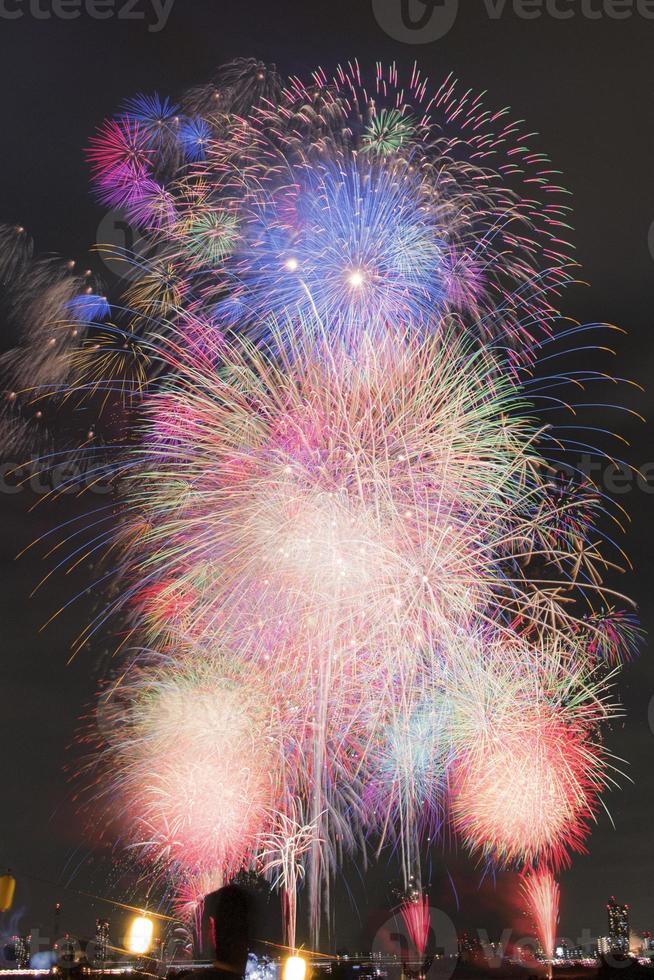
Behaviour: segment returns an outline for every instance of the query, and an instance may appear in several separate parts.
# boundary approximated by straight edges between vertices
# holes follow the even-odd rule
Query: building
[[[572,962],[582,960],[588,955],[582,946],[575,947],[571,945],[567,939],[558,939],[555,945],[555,959],[570,961]]]
[[[29,967],[31,955],[31,936],[14,937],[14,943],[15,959],[16,965],[19,970],[23,970]]]
[[[109,922],[107,919],[99,918],[96,921],[95,950],[95,956],[94,958],[97,963],[102,964],[106,962],[108,957],[109,937]]]
[[[630,947],[630,930],[629,905],[619,905],[613,896],[607,905],[610,947],[612,952],[628,954]]]
[[[482,947],[479,938],[469,936],[468,932],[464,932],[458,939],[458,951],[460,959],[464,962],[469,963],[481,958],[482,954]]]

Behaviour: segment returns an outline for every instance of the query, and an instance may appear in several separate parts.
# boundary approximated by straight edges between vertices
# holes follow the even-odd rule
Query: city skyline
[[[654,945],[647,923],[638,921],[638,929],[633,926],[631,905],[618,903],[612,895],[608,902],[602,907],[606,913],[605,928],[596,930],[585,928],[578,934],[570,935],[565,928],[565,922],[558,921],[556,931],[556,947],[565,951],[563,958],[577,959],[601,955],[623,954],[642,946],[643,954],[651,953],[654,959]],[[118,905],[110,916],[96,916],[93,929],[77,929],[67,916],[64,903],[56,902],[53,907],[53,921],[58,927],[49,931],[55,933],[54,938],[36,928],[35,951],[41,951],[51,948],[53,943],[73,939],[90,945],[94,961],[99,962],[116,957],[116,949],[111,943],[121,945],[129,930],[129,923],[137,911],[127,912]],[[477,950],[486,957],[500,955],[508,949],[524,946],[525,940],[536,941],[537,937],[527,915],[516,905],[517,922],[494,932],[488,930],[482,923],[473,928],[458,929],[459,954],[471,953]],[[3,932],[0,920],[0,942],[6,944],[17,940],[23,945],[29,941],[32,929],[17,929],[19,922],[13,915],[14,933]],[[365,934],[358,945],[350,946],[349,954],[366,955]],[[385,909],[387,915],[398,914],[398,903]],[[165,922],[160,924],[155,935],[160,936],[166,932]],[[22,916],[22,925],[29,923],[29,912]],[[90,906],[86,916],[93,920]],[[113,956],[107,953],[114,948]],[[367,939],[375,939],[370,933]]]

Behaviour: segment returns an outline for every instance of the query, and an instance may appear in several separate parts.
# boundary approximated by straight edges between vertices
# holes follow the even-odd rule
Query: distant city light
[[[291,956],[285,961],[283,973],[283,980],[304,980],[306,973],[306,960],[300,956]]]
[[[153,933],[153,924],[152,920],[144,916],[137,916],[132,921],[129,930],[126,943],[127,949],[132,953],[138,955],[143,955],[147,953],[151,945]]]

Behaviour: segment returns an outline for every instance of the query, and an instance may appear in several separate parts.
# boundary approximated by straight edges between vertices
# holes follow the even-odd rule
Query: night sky
[[[584,17],[579,2],[559,3],[575,17],[522,19],[508,0],[501,18],[492,19],[483,0],[465,0],[450,32],[431,43],[413,45],[390,38],[379,25],[368,0],[176,0],[164,30],[150,31],[146,20],[36,19],[26,2],[22,18],[0,20],[0,80],[2,124],[0,220],[25,225],[41,251],[55,251],[101,270],[89,256],[104,212],[92,201],[83,150],[96,125],[127,97],[139,91],[173,95],[206,79],[219,64],[241,55],[275,62],[283,73],[304,73],[319,64],[331,69],[339,62],[357,57],[362,64],[394,60],[405,69],[415,60],[436,84],[452,70],[467,87],[487,90],[491,106],[511,105],[514,115],[526,119],[573,194],[575,238],[587,286],[569,290],[562,307],[573,318],[617,323],[628,333],[616,337],[613,373],[647,386],[653,373],[652,316],[654,263],[647,240],[654,217],[654,21],[635,13],[625,19]],[[71,643],[91,611],[95,597],[87,596],[41,633],[38,629],[62,603],[87,586],[93,572],[81,567],[73,576],[53,578],[34,599],[28,596],[49,566],[36,553],[14,558],[34,538],[84,505],[72,500],[33,509],[39,495],[29,488],[18,494],[0,493],[0,549],[3,579],[0,735],[5,762],[0,811],[0,865],[15,867],[19,877],[16,910],[24,909],[23,925],[50,934],[53,901],[64,902],[63,927],[82,934],[90,932],[96,914],[107,909],[75,894],[74,889],[123,898],[125,882],[114,892],[108,854],[98,854],[75,804],[67,770],[76,768],[75,731],[106,665],[106,644],[100,640],[67,666]],[[563,877],[561,933],[575,939],[585,927],[595,935],[606,932],[604,904],[611,893],[631,905],[634,928],[654,930],[654,857],[652,842],[654,736],[648,724],[648,705],[654,693],[654,669],[646,646],[638,662],[627,667],[619,683],[628,718],[608,736],[611,750],[629,763],[630,782],[605,798],[616,828],[603,813],[583,855]],[[432,901],[451,915],[458,927],[498,932],[515,922],[514,877],[505,874],[480,886],[480,871],[463,854],[440,850],[433,853]],[[366,873],[349,867],[339,887],[336,945],[368,948],[375,914],[390,903],[387,885],[398,872],[386,863]],[[624,543],[636,569],[618,584],[638,602],[644,626],[651,630],[653,464],[649,490],[634,484],[619,498],[632,520]],[[654,462],[649,426],[615,414],[609,422],[630,444],[623,454],[637,468]],[[616,398],[647,417],[652,394],[616,389]],[[456,884],[461,906],[458,911],[449,876]],[[359,910],[350,911],[348,892]]]

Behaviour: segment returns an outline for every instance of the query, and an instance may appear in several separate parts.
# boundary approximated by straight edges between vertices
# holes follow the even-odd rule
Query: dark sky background
[[[318,64],[328,68],[355,56],[363,63],[394,60],[406,68],[416,59],[436,84],[451,70],[468,86],[487,90],[490,105],[509,106],[535,130],[573,195],[578,256],[590,287],[571,290],[564,304],[566,312],[585,321],[614,321],[628,332],[617,340],[614,373],[647,385],[653,373],[652,312],[654,262],[647,237],[654,218],[654,21],[639,17],[586,19],[579,10],[572,19],[520,19],[508,2],[502,18],[490,20],[482,0],[462,0],[455,24],[444,38],[420,46],[395,41],[381,29],[367,0],[176,0],[166,28],[156,34],[140,21],[37,19],[26,10],[22,19],[0,21],[0,81],[2,125],[0,220],[25,224],[41,251],[58,251],[86,265],[104,212],[92,202],[82,150],[97,123],[138,90],[172,95],[207,78],[218,64],[244,54],[275,62],[283,73],[304,73]],[[126,882],[115,890],[106,853],[99,856],[78,812],[64,767],[75,767],[74,732],[103,668],[104,649],[100,643],[67,666],[71,641],[88,616],[92,595],[43,632],[38,630],[56,608],[89,582],[87,569],[51,581],[35,599],[28,596],[48,566],[35,554],[15,562],[15,555],[34,538],[81,506],[66,500],[55,509],[36,506],[38,495],[27,489],[18,495],[0,494],[0,538],[2,626],[0,741],[3,747],[4,778],[0,796],[0,864],[15,867],[20,878],[15,910],[24,910],[22,925],[51,934],[53,902],[63,901],[62,927],[84,934],[92,930],[95,915],[109,908],[75,894],[75,889],[122,899]],[[654,929],[654,852],[652,840],[654,738],[648,723],[648,704],[654,693],[654,669],[646,647],[639,661],[625,669],[619,686],[629,717],[610,734],[611,750],[628,762],[632,782],[606,798],[615,826],[602,814],[585,855],[562,878],[561,932],[575,939],[585,927],[595,934],[606,932],[604,905],[610,893],[631,904],[635,929]],[[480,886],[480,872],[463,854],[434,851],[432,898],[462,928],[485,928],[495,934],[515,922],[514,877],[506,874]],[[395,868],[385,864],[366,873],[350,867],[338,888],[337,945],[369,947],[375,916],[390,902],[386,884],[397,876]],[[634,485],[620,499],[632,519],[625,545],[636,570],[620,584],[638,601],[645,627],[649,629],[652,607],[651,491]],[[654,461],[649,427],[618,416],[611,422],[632,445],[624,454],[637,467]],[[622,393],[617,397],[647,416],[651,394]],[[449,875],[457,886],[461,908],[457,910]]]

